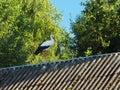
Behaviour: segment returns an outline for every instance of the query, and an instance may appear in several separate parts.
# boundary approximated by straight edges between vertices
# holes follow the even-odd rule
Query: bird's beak
[[[53,36],[54,41],[56,41],[54,37]]]

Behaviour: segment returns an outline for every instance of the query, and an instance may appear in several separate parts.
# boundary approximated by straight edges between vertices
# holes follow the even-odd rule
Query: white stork
[[[51,40],[48,40],[39,45],[34,54],[36,55],[42,52],[47,50],[52,46],[54,45],[55,39],[53,35],[50,35]]]

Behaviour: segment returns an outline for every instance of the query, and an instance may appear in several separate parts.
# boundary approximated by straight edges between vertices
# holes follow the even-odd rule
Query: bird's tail
[[[42,50],[41,52],[38,48],[34,53],[36,55],[37,55],[42,52]]]
[[[39,53],[37,49],[34,53],[35,55],[39,55],[37,54]]]

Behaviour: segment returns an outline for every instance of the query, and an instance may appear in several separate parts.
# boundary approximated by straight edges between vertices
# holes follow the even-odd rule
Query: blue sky
[[[70,30],[70,19],[69,21],[70,18],[74,21],[77,15],[80,15],[81,13],[84,9],[84,7],[80,5],[81,2],[85,2],[87,0],[51,0],[51,1],[55,6],[58,10],[58,11],[62,13],[63,17],[62,18],[63,20],[60,24],[60,26],[65,28],[69,33]]]

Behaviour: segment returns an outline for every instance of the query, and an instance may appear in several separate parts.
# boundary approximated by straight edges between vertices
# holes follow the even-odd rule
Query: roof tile
[[[76,58],[69,60],[58,61],[56,62],[46,63],[31,65],[20,66],[10,67],[0,69],[0,89],[7,90],[51,90],[97,90],[97,89],[101,90],[106,89],[115,90],[119,90],[120,88],[120,52],[115,53],[105,54],[91,56],[85,57]]]

